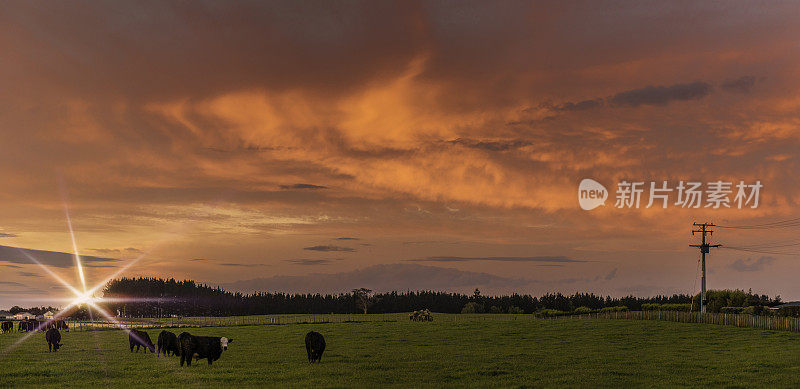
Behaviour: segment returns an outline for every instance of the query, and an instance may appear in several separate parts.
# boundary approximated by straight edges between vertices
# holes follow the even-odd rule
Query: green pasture
[[[63,332],[63,348],[58,353],[48,353],[43,334],[35,334],[9,351],[7,350],[25,334],[0,334],[0,374],[0,387],[44,386],[57,387],[263,387],[464,387],[555,387],[684,386],[707,387],[796,387],[800,386],[800,334],[720,325],[643,320],[572,319],[494,318],[490,315],[476,316],[462,320],[446,320],[422,323],[405,320],[266,325],[249,325],[172,329],[176,333],[186,330],[196,335],[226,336],[235,340],[220,359],[210,366],[202,359],[190,367],[181,368],[177,357],[157,358],[152,354],[130,354],[126,333],[116,330],[80,331]],[[308,330],[322,332],[328,346],[320,364],[307,364],[303,339]],[[149,329],[150,336],[155,342],[161,329]]]

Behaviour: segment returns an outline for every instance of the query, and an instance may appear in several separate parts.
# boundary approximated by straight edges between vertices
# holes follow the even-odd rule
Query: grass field
[[[157,358],[152,354],[130,354],[125,332],[111,330],[62,333],[64,347],[58,353],[48,353],[43,334],[35,335],[12,352],[0,356],[0,386],[55,386],[164,387],[183,386],[208,387],[220,385],[251,386],[346,387],[407,386],[500,386],[507,387],[540,386],[771,386],[800,387],[800,334],[705,324],[694,324],[653,321],[590,319],[582,320],[529,320],[471,320],[427,323],[385,322],[301,324],[191,328],[192,334],[224,336],[235,339],[223,356],[210,367],[203,359],[189,368],[181,368],[177,357]],[[321,364],[308,365],[302,337],[311,329],[324,333],[328,346]],[[21,334],[0,334],[0,350],[7,349]],[[154,341],[160,330],[148,330]]]

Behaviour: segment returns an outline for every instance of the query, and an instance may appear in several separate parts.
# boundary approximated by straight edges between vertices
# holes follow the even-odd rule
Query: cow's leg
[[[183,366],[185,361],[185,357],[182,353],[180,361],[180,366]]]

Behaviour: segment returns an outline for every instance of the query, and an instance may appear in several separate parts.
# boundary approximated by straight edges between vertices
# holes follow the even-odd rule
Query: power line
[[[738,251],[756,253],[764,254],[781,255],[800,255],[800,252],[787,252],[773,251],[765,249],[762,250],[758,249],[754,249],[746,248],[731,246],[724,246],[723,249],[733,250]]]
[[[744,225],[735,225],[731,226],[721,225],[716,225],[720,228],[735,229],[762,229],[783,228],[800,227],[800,218],[796,218],[779,221],[758,224]]]

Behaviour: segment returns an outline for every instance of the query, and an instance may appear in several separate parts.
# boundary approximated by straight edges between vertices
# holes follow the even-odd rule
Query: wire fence
[[[707,313],[672,311],[625,311],[619,312],[595,313],[558,317],[558,318],[581,319],[623,319],[646,320],[660,320],[687,323],[699,323],[725,325],[770,330],[800,332],[800,318],[776,316],[760,316],[745,314]]]
[[[119,317],[116,322],[109,320],[65,320],[70,331],[117,329],[121,326],[128,328],[146,329],[153,328],[212,327],[261,325],[312,324],[332,323],[387,322],[410,321],[409,313],[388,313],[386,314],[304,314],[210,317],[129,318]],[[800,318],[776,316],[758,316],[745,314],[708,313],[673,311],[620,311],[540,318],[530,314],[457,314],[433,313],[434,322],[441,323],[487,321],[546,320],[560,319],[565,320],[600,319],[659,320],[686,323],[700,323],[772,330],[800,332]]]
[[[116,322],[105,319],[87,320],[79,320],[69,319],[65,321],[70,330],[78,331],[91,330],[116,329],[121,327],[141,329],[156,328],[209,327],[263,325],[342,323],[410,321],[410,313],[366,314],[296,314],[216,317],[178,317],[156,318],[131,318],[121,317],[115,318]],[[433,313],[434,322],[491,321],[533,320],[535,316],[528,314],[457,314]]]

